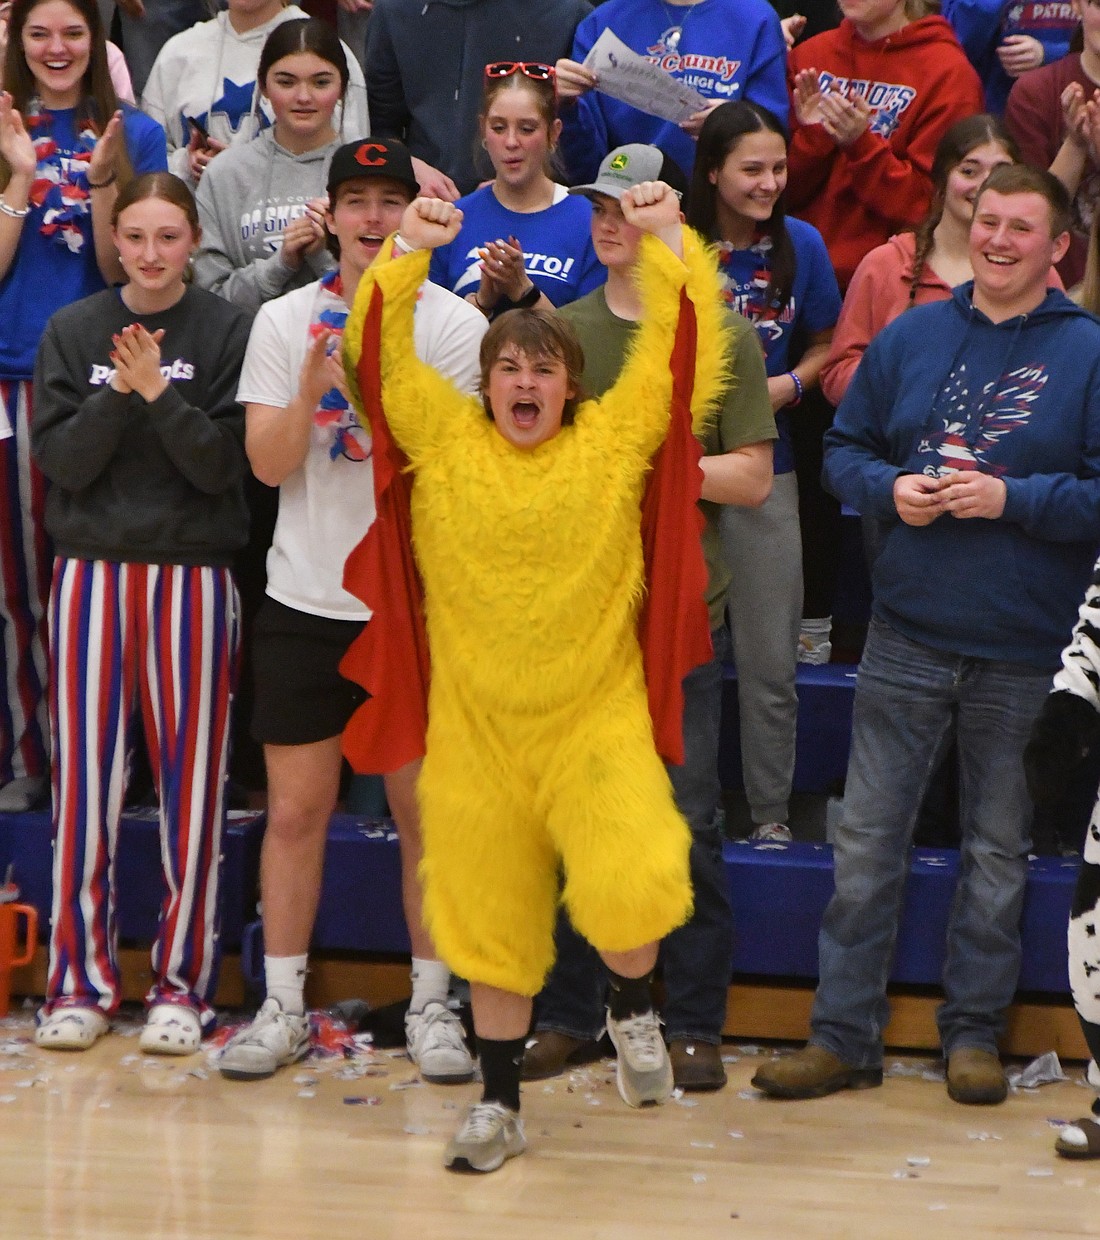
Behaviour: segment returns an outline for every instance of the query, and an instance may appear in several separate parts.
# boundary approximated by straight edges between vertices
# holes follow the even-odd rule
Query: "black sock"
[[[653,1009],[652,986],[653,970],[637,978],[622,977],[608,967],[607,971],[609,982],[609,1010],[612,1018],[619,1020],[646,1013]]]
[[[520,1072],[527,1036],[514,1039],[497,1040],[484,1038],[479,1035],[476,1040],[483,1082],[482,1101],[499,1103],[516,1112],[520,1110]]]

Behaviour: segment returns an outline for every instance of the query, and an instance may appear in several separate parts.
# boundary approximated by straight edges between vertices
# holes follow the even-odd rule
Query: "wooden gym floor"
[[[947,1100],[935,1058],[892,1057],[884,1088],[802,1103],[778,1103],[758,1097],[748,1081],[769,1049],[726,1043],[730,1085],[719,1094],[680,1097],[662,1108],[633,1113],[619,1100],[607,1062],[523,1089],[529,1152],[491,1176],[459,1177],[441,1170],[441,1149],[478,1088],[422,1086],[404,1056],[360,1044],[353,1056],[302,1063],[263,1083],[223,1082],[204,1054],[180,1061],[139,1055],[136,1019],[83,1055],[39,1051],[33,1046],[31,1016],[25,1009],[0,1024],[0,1237],[71,1240],[344,1240],[656,1240],[882,1238],[1078,1237],[1100,1235],[1100,1163],[1063,1161],[1053,1154],[1054,1122],[1085,1114],[1092,1099],[1077,1064],[1069,1066],[1070,1081],[1015,1094],[1000,1108],[963,1108]]]

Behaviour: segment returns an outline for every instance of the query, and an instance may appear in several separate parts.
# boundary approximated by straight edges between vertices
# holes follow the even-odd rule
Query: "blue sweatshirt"
[[[770,110],[786,125],[789,105],[786,81],[786,48],[778,17],[766,0],[703,0],[690,6],[665,5],[659,0],[607,0],[577,26],[571,58],[582,63],[599,36],[608,28],[634,51],[642,55],[709,99],[731,101],[746,98]],[[619,145],[641,142],[656,145],[690,176],[695,156],[695,141],[678,127],[593,89],[562,109],[562,153],[573,185],[594,181],[603,156]]]
[[[1069,0],[945,0],[941,12],[952,26],[969,59],[982,79],[987,109],[1000,116],[1004,112],[1009,92],[1016,79],[1009,76],[1000,64],[996,49],[1007,38],[1018,35],[1031,36],[1044,46],[1043,64],[1050,64],[1068,54],[1072,36],[1080,22]]]
[[[1055,669],[1070,631],[1100,543],[1100,322],[1053,289],[1034,312],[995,325],[973,306],[969,283],[955,290],[950,300],[918,307],[900,316],[873,339],[825,438],[824,482],[831,492],[863,514],[887,522],[886,540],[873,571],[874,613],[905,636],[943,651]],[[1003,515],[995,520],[942,515],[926,527],[901,523],[893,501],[893,482],[904,472],[938,476],[956,470],[977,470],[1003,478],[1008,492]]]

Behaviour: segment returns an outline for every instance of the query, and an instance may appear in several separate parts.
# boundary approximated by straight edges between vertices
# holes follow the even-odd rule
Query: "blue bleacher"
[[[848,761],[856,670],[854,665],[834,663],[818,666],[799,664],[796,676],[799,705],[793,791],[801,793],[824,793],[835,791],[843,782]],[[736,669],[731,663],[725,669],[719,760],[719,773],[722,787],[727,789],[741,788],[742,779]]]
[[[816,844],[766,845],[729,842],[724,849],[736,922],[735,973],[811,980],[816,976],[818,924],[832,888],[831,849]],[[331,823],[314,950],[404,954],[410,949],[401,906],[400,859],[396,834],[390,821],[336,814]],[[892,981],[936,985],[942,971],[944,934],[958,862],[956,852],[915,849]],[[1078,862],[1045,856],[1031,861],[1023,925],[1025,951],[1020,990],[1067,994],[1065,933]],[[155,935],[162,891],[155,817],[126,815],[120,846],[120,933],[125,938],[148,942]],[[245,924],[254,918],[262,815],[251,815],[233,820],[225,843],[223,946],[230,951],[239,948]],[[13,861],[23,898],[42,912],[43,938],[50,904],[49,817],[42,814],[0,815],[0,871]]]
[[[157,810],[126,812],[121,823],[115,880],[119,893],[117,913],[120,938],[151,942],[156,935],[165,888],[161,869]],[[249,811],[232,811],[224,838],[223,861],[221,942],[224,950],[238,950],[244,926],[255,918],[263,814]],[[21,900],[38,908],[41,939],[47,939],[52,887],[51,819],[49,813],[0,814],[0,875],[11,863]]]

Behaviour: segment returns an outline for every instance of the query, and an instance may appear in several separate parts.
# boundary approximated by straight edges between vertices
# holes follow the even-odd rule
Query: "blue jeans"
[[[956,728],[959,758],[961,843],[959,875],[948,927],[943,983],[946,1000],[936,1015],[944,1053],[969,1046],[995,1051],[1016,986],[1021,956],[1019,927],[1026,882],[1032,808],[1024,781],[1022,754],[1032,723],[1049,691],[1053,673],[1028,666],[945,653],[906,638],[877,619],[872,621],[858,676],[843,819],[834,839],[835,891],[825,913],[819,937],[819,980],[811,1021],[811,1041],[833,1052],[852,1067],[878,1067],[882,1060],[882,1035],[890,1013],[886,993],[908,870],[908,851],[924,791],[950,729]]]
[[[733,919],[720,835],[713,822],[720,795],[717,763],[722,689],[721,659],[729,647],[725,629],[713,633],[716,659],[694,670],[684,681],[684,765],[667,767],[678,807],[691,827],[690,866],[695,908],[689,921],[666,937],[660,947],[666,998],[663,1014],[669,1038],[719,1043],[724,1022],[733,951]],[[596,951],[575,931],[562,908],[555,931],[556,963],[537,1001],[537,1029],[559,1031],[581,1039],[596,1039],[603,1030],[606,983],[604,968]]]

